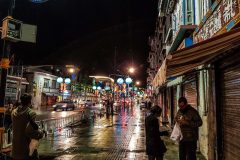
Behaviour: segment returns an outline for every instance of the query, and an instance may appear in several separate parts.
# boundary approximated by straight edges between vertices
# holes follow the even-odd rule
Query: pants
[[[197,145],[197,141],[180,141],[179,146],[179,159],[182,160],[196,160],[196,153]]]
[[[148,160],[163,160],[163,155],[159,156],[148,155]]]

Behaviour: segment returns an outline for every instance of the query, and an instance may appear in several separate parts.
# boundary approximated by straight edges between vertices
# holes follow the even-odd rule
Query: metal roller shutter
[[[197,88],[196,81],[192,81],[190,82],[185,84],[184,87],[184,95],[187,99],[188,103],[193,107],[197,109]]]
[[[240,65],[236,65],[236,66],[222,70],[221,75],[221,81],[222,93],[221,97],[222,103],[222,120],[223,140],[223,151],[224,159],[227,160],[239,160],[240,158],[240,105]]]

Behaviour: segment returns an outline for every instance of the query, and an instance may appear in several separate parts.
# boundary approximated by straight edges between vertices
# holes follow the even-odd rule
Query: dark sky
[[[43,4],[34,4],[29,2],[29,0],[16,0],[16,7],[14,13],[14,18],[18,19],[26,23],[38,25],[38,29],[37,44],[32,44],[20,42],[13,45],[12,53],[14,53],[16,58],[23,60],[24,64],[36,65],[43,64],[74,64],[78,65],[84,70],[89,72],[89,74],[99,73],[107,75],[113,72],[114,58],[115,47],[118,55],[116,56],[118,69],[124,72],[128,65],[134,64],[138,73],[137,77],[144,77],[147,65],[146,61],[149,49],[147,42],[149,35],[153,34],[155,27],[155,23],[157,11],[157,0],[50,0]],[[8,3],[11,0],[0,0],[0,20],[7,15]],[[1,47],[2,49],[2,40]]]

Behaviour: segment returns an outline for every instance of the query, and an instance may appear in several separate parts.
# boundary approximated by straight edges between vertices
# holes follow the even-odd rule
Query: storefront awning
[[[152,83],[152,85],[156,90],[156,87],[161,86],[164,82],[165,84],[166,78],[166,59],[165,59],[162,64],[157,73]]]
[[[172,77],[181,75],[192,70],[201,65],[209,63],[214,58],[219,55],[226,52],[227,51],[236,48],[240,46],[240,28],[233,30],[214,37],[196,44],[192,45],[191,47],[182,49],[175,52],[168,56],[166,66],[167,64],[166,73],[166,77]]]

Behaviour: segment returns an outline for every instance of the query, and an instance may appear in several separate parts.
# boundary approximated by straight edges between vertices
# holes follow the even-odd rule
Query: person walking
[[[36,113],[30,109],[31,103],[31,99],[32,99],[31,95],[27,94],[23,94],[20,99],[21,100],[21,104],[19,105],[13,110],[11,115],[12,119],[13,136],[12,145],[12,158],[15,160],[28,160],[33,159],[29,154],[30,149],[29,146],[31,139],[35,139],[38,140],[42,138],[44,134],[40,131],[36,130],[37,126],[35,125],[37,125],[35,121],[36,115]],[[37,151],[34,151],[34,156],[34,160],[38,159],[37,158]]]
[[[157,119],[161,116],[162,110],[159,106],[156,105],[151,108],[150,112],[145,119],[146,140],[146,151],[149,160],[163,160],[164,154],[167,150],[165,145],[163,141],[160,136],[165,135],[164,132],[160,132],[159,127],[159,119]]]
[[[181,109],[179,109],[175,118],[175,120],[180,126],[181,131],[183,136],[181,141],[179,143],[179,159],[182,160],[196,160],[197,141],[198,139],[198,129],[202,124],[202,120],[197,110],[192,107],[192,106],[188,104],[187,100],[185,97],[181,97],[178,101],[179,107]]]

